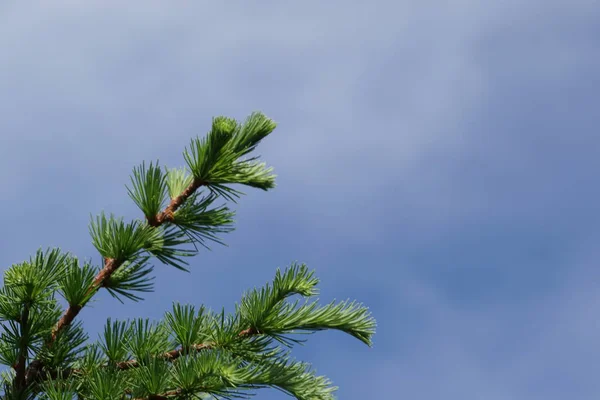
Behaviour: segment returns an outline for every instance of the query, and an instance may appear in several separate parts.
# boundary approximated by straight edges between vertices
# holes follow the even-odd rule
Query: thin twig
[[[181,348],[170,351],[162,354],[161,357],[167,360],[172,361],[180,357],[186,353],[186,349],[182,347]],[[117,363],[117,368],[121,370],[126,370],[139,367],[138,361],[134,359]],[[200,344],[195,344],[189,347],[188,351],[192,350],[198,352],[202,350],[211,349],[214,347],[214,343],[204,343]]]
[[[207,184],[208,183],[204,181],[199,179],[194,179],[182,193],[178,196],[172,199],[169,205],[153,219],[148,221],[149,225],[157,227],[166,221],[173,221],[174,216],[174,212],[183,204],[185,200],[191,196],[198,188]]]

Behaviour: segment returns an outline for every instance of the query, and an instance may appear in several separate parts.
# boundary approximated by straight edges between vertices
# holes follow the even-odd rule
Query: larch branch
[[[184,190],[180,195],[172,199],[167,207],[153,218],[148,220],[149,226],[158,227],[163,223],[173,221],[175,211],[200,187],[207,184],[207,182],[195,178]],[[50,341],[46,343],[46,347],[50,345],[54,342],[61,331],[71,324],[82,309],[85,304],[81,305],[75,304],[69,304],[66,310],[52,330]],[[120,260],[107,258],[103,267],[95,277],[91,286],[86,294],[90,295],[104,284],[119,267],[123,264],[124,260]],[[18,363],[15,367],[22,368],[22,373],[16,372],[20,380],[23,375],[24,384],[27,385],[35,379],[41,371],[43,364],[39,359],[34,359],[25,371],[25,364]]]
[[[169,361],[174,361],[188,352],[194,351],[197,352],[204,350],[209,350],[214,348],[215,344],[211,342],[204,343],[192,344],[187,350],[183,347],[163,353],[161,357]],[[140,365],[138,361],[134,359],[125,361],[116,363],[116,367],[121,370],[127,370],[140,367]],[[249,328],[241,331],[237,336],[241,338],[258,334],[257,330],[253,328]],[[76,369],[67,369],[62,371],[61,377],[64,378],[83,371]],[[42,380],[46,379],[41,374],[41,369],[37,375],[28,378],[28,382],[33,379]],[[50,375],[53,378],[59,377],[57,371],[52,371]]]

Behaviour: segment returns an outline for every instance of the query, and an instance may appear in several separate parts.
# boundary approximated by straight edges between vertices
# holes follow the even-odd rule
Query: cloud
[[[400,397],[438,398],[443,395],[452,398],[533,399],[592,398],[597,396],[600,390],[594,375],[598,362],[598,328],[594,322],[599,301],[595,263],[599,252],[585,245],[569,260],[570,272],[558,289],[517,304],[509,302],[483,306],[477,311],[472,304],[461,306],[425,281],[405,278],[398,285],[396,323],[390,326],[388,319],[384,335],[393,337],[377,367],[367,372],[367,376],[355,376],[344,383],[344,389],[360,398],[368,395],[383,396],[395,393]],[[353,357],[351,353],[343,359],[350,363]]]
[[[596,329],[592,319],[596,303],[592,250],[578,246],[597,234],[597,117],[595,85],[599,63],[595,23],[600,11],[595,1],[511,1],[492,4],[465,0],[443,5],[430,2],[302,2],[287,4],[273,1],[178,5],[162,2],[37,2],[35,9],[22,2],[0,5],[0,47],[6,55],[0,67],[0,181],[5,189],[0,204],[6,211],[1,260],[15,262],[40,244],[61,243],[81,254],[95,254],[84,232],[89,212],[104,210],[138,217],[123,187],[133,164],[158,158],[170,166],[183,164],[180,154],[190,137],[207,132],[212,115],[227,114],[241,119],[258,108],[279,122],[278,129],[259,149],[279,175],[279,187],[270,194],[252,193],[239,205],[240,230],[231,236],[231,248],[202,256],[192,277],[175,283],[172,271],[157,270],[158,294],[142,305],[123,307],[123,315],[158,313],[174,298],[217,305],[233,303],[242,290],[271,278],[274,267],[294,259],[308,260],[323,278],[323,297],[350,296],[371,305],[381,324],[375,349],[347,351],[346,342],[326,336],[315,344],[326,356],[307,350],[318,368],[335,376],[342,398],[390,397],[390,393],[422,398],[475,397],[498,399],[588,397],[600,391],[594,384]],[[106,299],[86,317],[111,313]],[[216,280],[225,286],[214,291]]]

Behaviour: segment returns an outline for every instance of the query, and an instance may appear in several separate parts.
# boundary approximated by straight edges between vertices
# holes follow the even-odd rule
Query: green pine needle
[[[183,245],[189,245],[192,241],[186,233],[177,227],[172,225],[165,224],[158,228],[152,228],[151,234],[145,244],[145,248],[147,252],[155,257],[164,264],[172,266],[183,271],[188,271],[187,267],[188,263],[186,259],[197,254],[196,249],[182,248]]]
[[[211,241],[225,245],[217,235],[230,232],[234,229],[233,224],[233,217],[235,213],[231,211],[224,205],[216,208],[208,209],[217,198],[217,196],[210,194],[201,198],[199,194],[193,194],[174,215],[173,223],[191,238],[196,243],[208,248],[206,242]]]
[[[133,175],[131,178],[132,188],[127,187],[128,193],[131,198],[145,215],[147,219],[152,220],[161,210],[164,204],[167,190],[167,181],[165,176],[157,161],[153,166],[152,162],[147,169],[144,163],[140,166],[133,169]]]
[[[243,161],[239,159],[255,149],[259,142],[271,133],[276,127],[275,122],[260,113],[252,113],[242,125],[238,125],[234,120],[223,117],[213,119],[213,127],[206,138],[194,138],[184,153],[184,157],[194,177],[199,180],[206,183],[209,187],[216,185],[215,193],[227,194],[233,198],[237,197],[240,193],[229,188],[225,185],[238,184],[267,190],[275,187],[275,177],[272,173],[272,168],[267,168],[265,164],[256,162],[257,156]]]
[[[164,168],[167,174],[166,183],[168,189],[169,197],[174,200],[177,197],[191,184],[193,180],[193,176],[184,168],[174,169],[168,169]]]
[[[153,292],[153,285],[154,277],[149,275],[153,272],[153,267],[148,264],[149,257],[142,257],[134,262],[126,262],[105,281],[104,286],[112,296],[116,298],[121,302],[123,297],[136,302],[144,299],[133,292],[144,293]]]
[[[82,306],[92,297],[95,292],[89,290],[92,285],[93,281],[98,269],[87,262],[82,266],[79,265],[79,260],[75,258],[71,258],[67,265],[66,273],[59,280],[59,291],[68,303],[72,305]]]
[[[91,221],[89,229],[92,237],[92,243],[103,257],[117,260],[121,262],[129,260],[136,257],[145,247],[148,242],[153,238],[154,234],[153,229],[140,221],[133,221],[129,223],[125,223],[122,218],[117,219],[111,214],[108,219],[103,212],[96,219]]]

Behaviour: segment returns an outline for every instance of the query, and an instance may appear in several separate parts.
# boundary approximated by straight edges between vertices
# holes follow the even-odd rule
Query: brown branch
[[[26,365],[28,349],[27,348],[27,331],[29,330],[28,323],[29,325],[30,304],[24,303],[20,318],[20,331],[21,336],[20,339],[18,360],[13,367],[16,373],[14,383],[15,388],[18,391],[22,390],[26,384]]]
[[[182,347],[162,354],[161,357],[169,361],[172,361],[180,357],[185,354],[185,349]],[[137,360],[133,359],[133,360],[124,361],[116,363],[116,367],[120,370],[127,370],[139,367],[140,365]],[[198,352],[205,349],[209,349],[213,348],[214,344],[212,343],[193,344],[188,351],[193,350]],[[73,374],[80,373],[82,372],[82,370],[76,369],[67,369],[62,371],[61,377],[65,378]],[[52,370],[50,374],[51,378],[54,379],[58,377],[58,374],[56,370]],[[39,380],[45,378],[40,375],[34,378],[30,378],[29,380],[37,378]]]
[[[172,221],[174,217],[174,212],[200,187],[208,183],[198,179],[194,179],[179,196],[173,198],[167,207],[155,217],[148,220],[150,226],[157,227],[166,222]],[[124,261],[115,259],[107,258],[103,267],[95,277],[91,286],[87,291],[87,295],[91,294],[105,283],[118,268],[122,265]],[[58,321],[52,331],[50,341],[44,345],[49,346],[56,340],[58,335],[65,327],[69,326],[79,313],[85,304],[81,305],[73,304],[69,304],[68,308]],[[25,371],[25,362],[18,364],[15,366],[23,369],[22,374],[25,386],[28,386],[30,382],[37,377],[43,367],[43,363],[38,359],[34,359]],[[20,380],[19,370],[17,376]]]
[[[160,356],[169,361],[172,361],[180,357],[186,353],[186,349],[180,346],[180,348],[164,353]],[[117,368],[122,370],[126,370],[139,367],[138,361],[134,359],[117,363]],[[202,350],[213,349],[215,344],[211,342],[206,343],[194,344],[188,349],[188,351],[194,351],[198,352]],[[260,333],[254,328],[249,328],[241,331],[238,335],[238,337],[250,336]]]
[[[75,374],[81,373],[82,371],[78,369],[69,368],[61,370],[56,370],[44,371],[48,374],[44,376],[41,369],[43,366],[40,360],[35,360],[30,364],[30,368],[28,371],[26,379],[27,385],[31,384],[33,382],[42,382],[48,378],[53,380],[60,379],[66,379]],[[37,365],[35,368],[31,367],[35,362]]]
[[[242,331],[237,335],[240,336],[240,337],[254,335],[259,333],[257,329],[253,327],[251,327]]]
[[[29,386],[33,381],[38,379],[38,376],[40,376],[43,365],[42,361],[38,359],[34,359],[29,365],[26,372],[26,386]]]
[[[123,261],[110,258],[107,258],[103,267],[95,277],[91,286],[87,291],[86,297],[93,293],[97,289],[102,286],[105,281],[122,265]],[[55,341],[59,332],[67,326],[70,325],[75,318],[79,313],[83,307],[82,305],[74,304],[70,304],[67,309],[53,329],[52,332],[51,339],[48,345]]]
[[[180,357],[186,353],[185,349],[182,346],[181,348],[170,351],[162,354],[161,356],[169,361],[172,361]],[[189,351],[194,351],[198,352],[202,350],[205,350],[214,348],[215,343],[210,342],[206,343],[194,344],[187,350]],[[117,363],[117,368],[124,370],[139,367],[139,363],[135,360],[122,361],[124,362]],[[241,331],[237,336],[240,337],[255,335],[259,333],[255,328],[249,328]]]
[[[136,398],[132,400],[168,400],[172,397],[182,395],[182,389],[176,389],[160,394],[150,395],[146,398]],[[170,360],[176,359],[184,354],[184,349],[180,348],[163,354],[164,357]],[[135,359],[117,364],[118,368],[122,369],[126,369],[138,367],[139,365]],[[258,334],[258,330],[252,327],[241,331],[238,335],[238,337],[243,337]],[[213,347],[215,343],[207,343],[205,344],[196,344],[192,346],[192,349],[198,351],[205,349],[209,349]]]
[[[171,397],[181,395],[182,391],[181,389],[175,389],[177,390],[172,390],[164,393],[162,394],[149,395],[148,397],[144,398],[137,398],[133,400],[166,400]]]
[[[186,353],[185,349],[182,346],[181,348],[170,351],[162,354],[161,357],[169,361],[172,361],[180,357]],[[130,360],[117,363],[117,368],[121,370],[126,370],[139,367],[139,364],[137,360]],[[214,343],[202,343],[200,344],[195,344],[190,347],[187,351],[194,351],[198,352],[202,350],[214,348]]]
[[[149,225],[156,227],[160,226],[162,223],[167,222],[173,221],[174,217],[174,213],[185,201],[188,198],[200,187],[208,183],[204,181],[199,179],[194,179],[182,193],[178,196],[172,199],[169,205],[161,212],[154,218],[148,221]]]
[[[186,353],[185,348],[181,347],[164,353],[160,356],[169,361],[173,361],[184,355]],[[27,382],[32,382],[33,380],[42,381],[48,377],[42,375],[41,364],[38,360],[34,360],[31,365],[37,362],[40,363],[40,368],[36,371],[32,370],[28,371]],[[137,360],[136,359],[116,363],[116,367],[121,370],[127,370],[140,367],[140,365]],[[214,348],[215,343],[210,342],[205,343],[193,344],[188,350],[188,352],[193,351],[197,352]],[[61,371],[60,378],[65,379],[73,374],[84,372],[78,369],[66,369]],[[239,332],[238,337],[250,336],[260,333],[254,328],[249,328]],[[53,379],[59,378],[59,373],[55,370],[50,371],[50,377]],[[29,373],[36,374],[31,376],[30,377]]]

